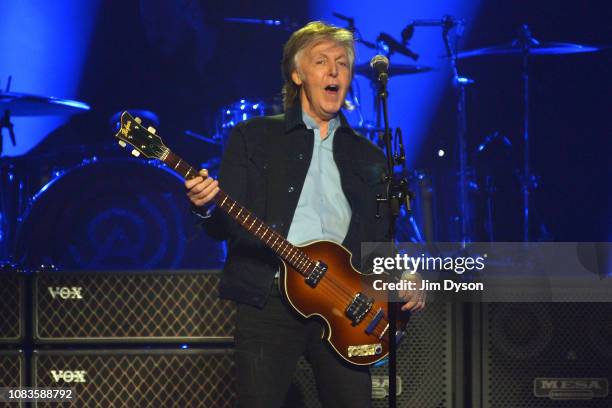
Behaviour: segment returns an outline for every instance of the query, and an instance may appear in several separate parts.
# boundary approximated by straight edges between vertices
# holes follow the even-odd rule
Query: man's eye
[[[338,63],[342,66],[347,67],[348,65],[348,63],[343,61],[341,61]]]

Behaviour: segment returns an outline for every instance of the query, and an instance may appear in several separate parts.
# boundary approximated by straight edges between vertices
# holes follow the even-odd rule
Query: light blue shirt
[[[337,116],[329,122],[327,137],[322,141],[320,134],[320,130],[316,122],[302,111],[302,117],[307,129],[314,129],[314,147],[311,161],[288,234],[288,241],[295,245],[300,245],[313,240],[329,240],[338,243],[342,243],[347,233],[352,215],[351,208],[342,190],[340,174],[333,156],[333,142],[337,128],[341,125]]]

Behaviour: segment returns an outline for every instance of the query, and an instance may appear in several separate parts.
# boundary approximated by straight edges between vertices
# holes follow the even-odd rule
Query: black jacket
[[[285,114],[266,117],[259,117],[240,123],[232,130],[222,159],[219,176],[219,184],[223,190],[265,222],[286,237],[294,215],[313,152],[313,131],[306,128],[302,120],[302,112],[299,104]],[[343,191],[352,209],[352,217],[343,245],[351,251],[354,266],[359,269],[361,243],[368,241],[388,241],[388,218],[385,204],[380,206],[381,217],[377,218],[376,194],[385,195],[384,176],[386,172],[386,160],[382,151],[368,140],[353,131],[341,114],[341,125],[336,131],[333,144],[334,158],[339,170]],[[261,307],[266,303],[279,262],[274,253],[218,208],[202,223],[208,234],[215,239],[228,241],[228,256],[219,290],[221,297]]]

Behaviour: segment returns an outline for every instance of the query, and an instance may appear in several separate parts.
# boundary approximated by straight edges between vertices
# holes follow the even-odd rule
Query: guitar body
[[[388,321],[388,303],[377,298],[383,298],[384,292],[376,293],[371,283],[381,275],[363,274],[351,266],[351,253],[343,246],[330,241],[316,241],[299,247],[311,259],[325,262],[328,268],[324,276],[314,288],[307,284],[303,276],[283,261],[279,282],[281,292],[285,295],[287,301],[298,313],[307,318],[320,317],[325,323],[324,337],[338,354],[349,363],[359,365],[369,365],[381,360],[389,354],[388,345],[389,333],[386,329]],[[357,293],[362,293],[374,301],[371,310],[361,322],[355,326],[345,311]],[[410,314],[399,310],[401,305],[397,304],[397,330],[404,330]],[[375,325],[373,333],[368,334],[366,330],[369,325]],[[384,317],[377,322],[376,314],[382,310]]]

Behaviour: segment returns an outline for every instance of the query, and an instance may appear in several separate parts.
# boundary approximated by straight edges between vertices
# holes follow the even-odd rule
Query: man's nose
[[[336,76],[338,75],[338,68],[337,64],[333,63],[328,65],[330,66],[329,73],[330,75],[335,77]]]

